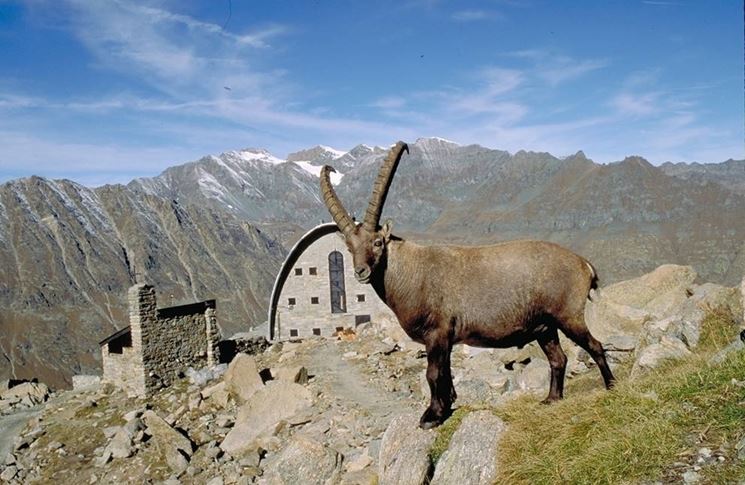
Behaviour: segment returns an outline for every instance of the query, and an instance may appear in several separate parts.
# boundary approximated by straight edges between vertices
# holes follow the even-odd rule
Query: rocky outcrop
[[[0,393],[0,415],[10,413],[25,408],[30,408],[48,400],[50,396],[49,388],[44,383],[32,382],[24,382],[18,383],[12,386],[6,380],[6,385],[8,388]]]
[[[225,389],[239,404],[245,403],[258,391],[265,386],[258,371],[255,360],[251,356],[244,354],[238,354],[229,365],[224,377]]]
[[[220,444],[220,448],[225,452],[234,456],[238,456],[243,452],[251,448],[255,439],[269,431],[281,421],[290,418],[313,403],[310,392],[301,385],[285,381],[270,381],[261,389],[252,395],[249,401],[240,407],[236,415],[235,425]]]
[[[494,483],[497,475],[497,456],[500,437],[506,427],[503,421],[488,411],[476,411],[466,416],[451,438],[447,449],[438,460],[431,482],[432,485],[447,485],[455,483],[466,485],[490,485]]]
[[[407,484],[422,485],[431,477],[432,467],[429,452],[437,433],[432,430],[423,431],[418,427],[419,417],[413,414],[407,414],[393,418],[381,440],[378,470],[380,485]]]
[[[268,483],[280,485],[292,485],[301,483],[311,485],[322,485],[339,483],[341,477],[343,458],[338,452],[307,436],[300,434],[293,437],[285,448],[275,458],[268,461],[265,465],[268,471],[263,477]]]

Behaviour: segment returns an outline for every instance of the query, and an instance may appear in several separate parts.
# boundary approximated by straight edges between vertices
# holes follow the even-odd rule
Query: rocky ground
[[[440,430],[421,431],[416,424],[427,403],[428,390],[424,377],[426,356],[422,347],[409,341],[395,323],[382,321],[358,327],[333,339],[312,339],[274,344],[256,355],[240,354],[227,366],[187,372],[183,379],[149,399],[130,398],[110,386],[92,385],[86,390],[60,392],[46,403],[0,419],[0,431],[9,449],[0,449],[0,480],[11,483],[248,483],[285,484],[306,483],[381,484],[410,483],[492,483],[496,477],[499,440],[507,425],[491,411],[495,406],[521,395],[535,393],[537,402],[547,392],[549,367],[540,350],[531,344],[522,349],[485,350],[457,346],[452,357],[459,410]],[[702,337],[704,316],[715,310],[742,317],[741,289],[695,284],[696,274],[688,267],[664,266],[646,276],[604,288],[588,306],[587,317],[592,330],[606,346],[612,366],[630,369],[630,380],[669,359],[680,358],[696,350]],[[694,479],[701,466],[717,463],[717,450],[695,450],[692,459],[675,469],[676,480]],[[567,343],[569,378],[589,373],[602,382],[588,355]],[[734,343],[713,358],[724,358],[725,353],[742,351],[742,343]],[[21,432],[19,423],[27,423]]]

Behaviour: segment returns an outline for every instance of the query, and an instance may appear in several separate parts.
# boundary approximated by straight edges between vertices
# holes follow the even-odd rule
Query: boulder
[[[292,367],[284,367],[276,369],[272,369],[271,373],[274,380],[284,380],[300,384],[307,384],[309,378],[307,369],[303,366],[294,366]]]
[[[636,336],[642,327],[651,317],[648,311],[613,301],[603,291],[600,297],[586,303],[585,316],[586,322],[593,336],[603,343],[612,335]]]
[[[611,335],[637,335],[645,323],[654,318],[663,318],[672,314],[686,301],[697,274],[691,266],[662,265],[650,273],[637,278],[613,284],[601,289],[586,306],[585,316],[589,329],[597,339],[603,342]]]
[[[631,373],[632,378],[639,375],[642,372],[659,366],[663,361],[671,359],[681,359],[691,354],[686,345],[682,341],[677,338],[666,335],[661,337],[659,342],[648,346],[642,349],[638,354]]]
[[[191,457],[193,453],[193,445],[190,439],[172,427],[152,410],[147,410],[142,414],[142,419],[147,427],[147,433],[152,436],[160,453],[162,453],[172,470],[178,474],[182,473],[188,467],[188,457]]]
[[[18,402],[24,402],[25,404],[30,406],[44,402],[49,398],[49,389],[45,384],[33,382],[24,382],[8,389],[0,394],[0,399]]]
[[[666,306],[664,295],[671,294],[685,295],[686,291],[693,283],[697,276],[695,270],[690,266],[683,266],[667,264],[660,266],[653,271],[640,277],[614,284],[604,288],[600,292],[603,298],[609,298],[614,301],[628,305],[635,308],[641,308],[648,307],[653,308],[658,307],[662,308]]]
[[[500,438],[505,429],[505,425],[503,421],[488,411],[476,411],[465,417],[451,438],[448,448],[442,455],[437,463],[433,477],[430,483],[434,485],[446,485],[456,483],[466,485],[489,485],[495,482],[497,470],[497,453]]]
[[[229,365],[224,377],[225,388],[230,395],[240,404],[247,402],[256,392],[265,386],[257,369],[256,362],[252,356],[245,354],[238,354]]]
[[[742,323],[743,319],[743,315],[742,294],[738,288],[732,288],[710,283],[694,286],[690,300],[703,310],[710,310],[726,312]]]
[[[134,450],[132,444],[133,435],[130,435],[123,427],[120,428],[106,447],[112,458],[127,458],[133,455]]]
[[[252,442],[262,434],[274,428],[277,423],[290,417],[312,404],[312,398],[309,390],[301,385],[285,381],[270,381],[255,393],[249,402],[243,404],[237,413],[235,424],[220,445],[223,451],[233,456],[237,456],[252,446]]]
[[[384,433],[380,447],[378,466],[379,484],[384,485],[406,484],[417,485],[425,483],[431,475],[432,465],[428,454],[436,436],[436,430],[423,430],[418,427],[419,417],[413,414],[399,415],[393,419]]]
[[[274,484],[292,485],[297,484],[316,484],[320,485],[338,483],[340,479],[343,456],[336,451],[309,437],[299,434],[292,437],[286,447],[264,467],[265,471],[263,478],[269,483]]]

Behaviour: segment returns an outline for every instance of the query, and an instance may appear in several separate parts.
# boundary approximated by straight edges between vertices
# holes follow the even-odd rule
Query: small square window
[[[357,302],[365,302],[365,295],[363,294],[358,294],[357,297]]]
[[[319,298],[317,297],[311,297],[311,304],[318,304],[319,302]]]
[[[321,329],[319,328],[313,328],[312,331],[313,335],[320,336],[321,334]]]
[[[294,271],[296,276],[301,276],[302,274],[302,268],[295,268]]]
[[[309,275],[317,275],[317,268],[315,267],[310,267],[309,270]]]
[[[298,335],[298,330],[296,329],[290,329],[290,337],[297,337]]]
[[[296,299],[294,298],[288,298],[288,305],[296,305]]]
[[[343,331],[343,327],[339,326],[335,328],[336,332],[341,332]]]

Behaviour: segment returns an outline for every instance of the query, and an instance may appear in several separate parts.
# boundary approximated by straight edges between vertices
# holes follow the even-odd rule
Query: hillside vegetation
[[[523,397],[493,410],[510,424],[502,439],[498,460],[501,465],[499,483],[637,483],[653,480],[669,481],[680,475],[680,470],[689,468],[707,483],[732,483],[745,477],[745,460],[740,457],[745,431],[745,352],[733,352],[720,364],[709,364],[714,353],[736,337],[737,326],[730,315],[711,312],[704,322],[699,352],[681,361],[671,361],[638,379],[628,379],[629,367],[619,369],[619,383],[610,393],[600,388],[596,375],[588,375],[569,381],[566,399],[555,405],[543,406],[536,403],[534,398]]]

